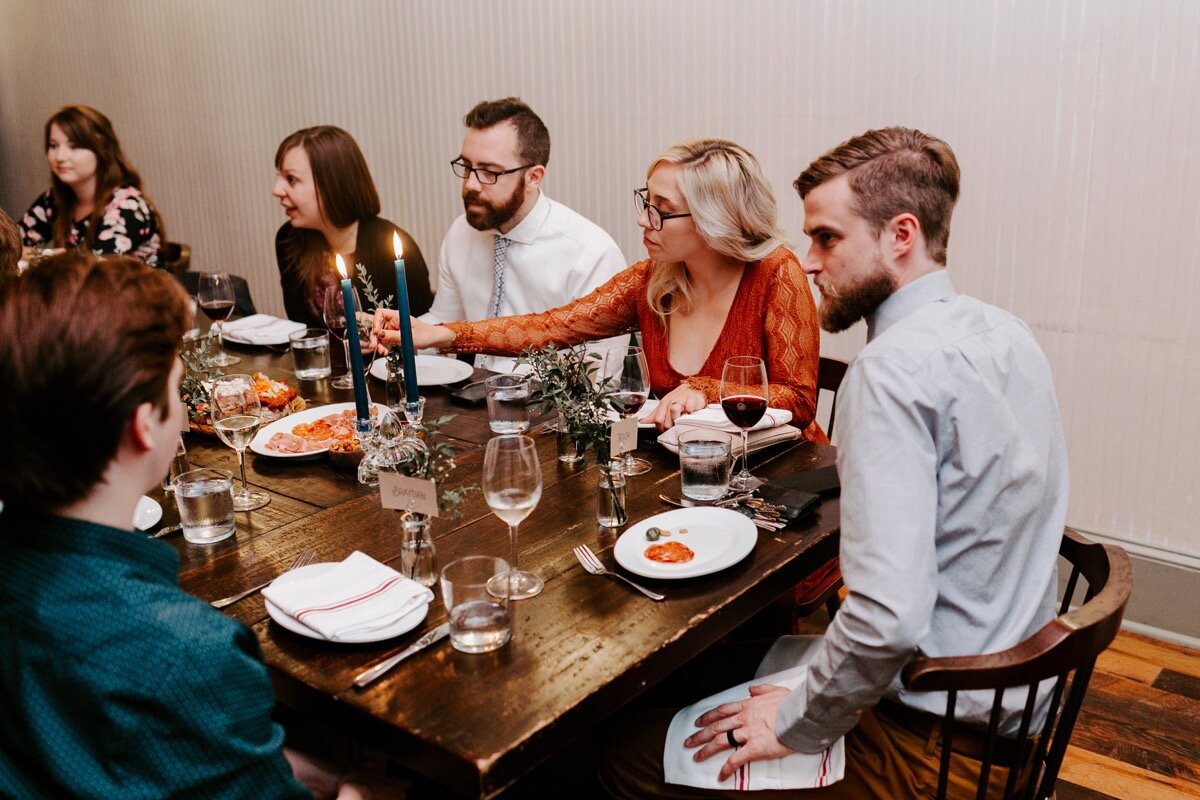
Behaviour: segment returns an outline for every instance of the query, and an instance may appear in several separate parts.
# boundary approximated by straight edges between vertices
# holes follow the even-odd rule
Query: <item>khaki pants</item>
[[[600,784],[612,797],[633,800],[656,798],[691,800],[695,798],[740,798],[744,800],[784,800],[928,800],[936,795],[940,751],[935,734],[925,739],[870,711],[864,712],[858,724],[846,737],[845,779],[828,787],[806,790],[772,790],[748,792],[698,789],[664,783],[662,756],[666,734],[675,710],[655,710],[638,715],[631,723],[611,733],[599,769]],[[951,757],[948,798],[975,798],[980,762],[955,752]],[[1000,797],[1009,769],[992,766],[989,783],[989,797]]]

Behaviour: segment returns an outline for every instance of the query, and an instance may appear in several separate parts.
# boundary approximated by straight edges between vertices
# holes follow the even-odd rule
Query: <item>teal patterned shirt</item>
[[[0,517],[0,798],[296,798],[312,796],[294,778],[282,752],[282,729],[270,719],[274,698],[256,639],[249,629],[182,592],[178,586],[178,556],[170,546],[137,533],[60,517],[17,518],[9,512]]]

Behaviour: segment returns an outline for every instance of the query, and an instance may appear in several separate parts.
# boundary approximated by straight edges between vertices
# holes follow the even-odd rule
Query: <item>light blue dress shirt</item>
[[[940,715],[945,710],[945,693],[909,693],[902,690],[898,673],[917,652],[930,656],[971,655],[1003,650],[1028,637],[1054,615],[1057,555],[1069,502],[1065,443],[1049,365],[1027,325],[1009,313],[955,292],[944,269],[913,281],[890,296],[868,320],[868,342],[849,366],[837,399],[838,466],[841,484],[841,568],[849,594],[824,636],[814,642],[782,640],[768,658],[777,662],[789,651],[809,661],[808,681],[781,704],[775,725],[782,742],[797,750],[814,753],[853,727],[861,713],[885,696]],[[959,693],[959,716],[987,723],[991,693]],[[1023,691],[1010,691],[1005,698],[1010,730],[1026,696]]]

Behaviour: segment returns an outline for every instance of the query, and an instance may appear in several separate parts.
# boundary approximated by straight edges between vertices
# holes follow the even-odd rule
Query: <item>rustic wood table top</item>
[[[596,521],[598,470],[591,462],[570,467],[557,460],[555,437],[534,427],[545,484],[539,505],[519,528],[519,565],[546,580],[542,594],[513,604],[513,640],[494,653],[470,655],[455,651],[446,640],[413,657],[364,690],[353,689],[353,677],[446,620],[439,589],[425,621],[407,634],[381,643],[349,645],[313,640],[288,631],[269,619],[260,592],[224,609],[256,631],[280,702],[342,730],[457,792],[470,797],[492,797],[592,726],[696,656],[837,553],[838,499],[825,499],[815,511],[778,532],[760,531],[754,551],[740,562],[715,574],[683,580],[633,579],[668,596],[656,603],[617,581],[586,573],[571,553],[574,545],[587,544],[613,570],[612,546],[621,532],[598,528]],[[341,561],[356,549],[399,569],[400,514],[382,509],[377,490],[359,485],[353,472],[336,470],[326,458],[302,462],[258,456],[247,451],[247,479],[273,498],[266,508],[237,515],[237,536],[211,546],[190,545],[177,535],[165,539],[180,550],[182,588],[206,601],[226,596],[274,578],[304,549],[316,550],[315,562]],[[475,491],[463,505],[459,518],[433,521],[438,566],[470,553],[509,557],[507,529]],[[449,387],[422,387],[428,419],[457,414],[445,430],[463,448],[454,477],[478,485],[488,432],[486,408],[452,405]],[[678,458],[647,437],[638,449],[653,465],[650,473],[628,479],[627,500],[630,523],[667,510],[658,494],[679,494]],[[295,381],[288,353],[226,345],[244,361],[226,371],[260,371],[290,381],[312,405],[352,400],[351,393],[329,389],[328,381]],[[764,478],[781,477],[834,463],[832,447],[804,443],[779,446],[751,457],[755,473]],[[192,464],[237,470],[235,453],[213,437],[192,432],[186,439]],[[173,502],[164,502],[163,526],[179,520]],[[383,401],[383,383],[368,377],[372,399]]]

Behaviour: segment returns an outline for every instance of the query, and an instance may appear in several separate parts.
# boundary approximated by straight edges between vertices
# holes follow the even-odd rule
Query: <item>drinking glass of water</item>
[[[260,401],[253,378],[246,374],[232,374],[216,377],[210,390],[209,412],[215,429],[222,441],[236,451],[241,475],[242,487],[234,492],[233,504],[236,511],[249,511],[264,507],[271,501],[266,493],[249,490],[245,470],[245,450],[262,424],[260,413]]]
[[[184,472],[176,478],[175,487],[176,499],[185,540],[195,544],[209,544],[221,541],[232,535],[235,531],[234,510],[232,494],[232,473],[227,470],[203,468]]]
[[[468,556],[448,564],[442,571],[440,579],[444,603],[449,615],[451,645],[457,650],[468,653],[480,653],[492,651],[504,645],[511,638],[511,621],[508,598],[494,596],[489,589],[489,583],[493,578],[507,576],[509,568],[503,559],[488,556]]]
[[[678,440],[682,495],[688,499],[705,502],[718,500],[725,495],[729,487],[731,467],[731,439],[729,435],[719,430],[696,428],[680,433]]]
[[[510,568],[506,573],[494,576],[488,583],[488,590],[495,596],[517,600],[536,596],[543,589],[543,581],[539,576],[517,569],[517,527],[539,503],[542,490],[542,479],[535,441],[528,436],[506,435],[494,437],[488,442],[485,454],[482,483],[485,499],[493,513],[508,524],[510,540]]]
[[[498,434],[520,434],[526,432],[530,425],[528,403],[531,391],[530,379],[526,376],[515,374],[502,374],[489,377],[485,380],[487,404],[489,415],[489,425],[492,432]]]

